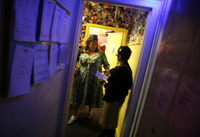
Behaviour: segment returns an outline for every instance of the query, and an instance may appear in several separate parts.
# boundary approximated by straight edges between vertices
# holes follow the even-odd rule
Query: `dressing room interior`
[[[98,137],[103,128],[99,121],[103,112],[103,107],[97,108],[92,108],[92,116],[88,120],[88,106],[83,106],[79,108],[77,115],[77,119],[72,125],[68,122],[73,113],[74,106],[71,103],[78,65],[79,51],[85,52],[87,40],[92,36],[96,36],[98,49],[105,55],[110,66],[110,70],[119,65],[118,56],[118,49],[122,46],[128,46],[131,50],[131,55],[128,61],[132,72],[132,86],[127,95],[119,111],[119,115],[115,132],[115,137],[200,137],[200,64],[199,60],[200,56],[200,8],[197,0],[83,0],[12,0],[8,1],[2,0],[0,4],[0,116],[0,137]],[[102,73],[106,71],[102,66]],[[105,88],[103,88],[103,95],[105,95]]]

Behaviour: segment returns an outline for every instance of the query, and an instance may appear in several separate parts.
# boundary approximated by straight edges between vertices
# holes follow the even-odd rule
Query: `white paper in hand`
[[[109,78],[104,74],[98,71],[97,71],[95,75],[96,77],[101,78],[105,81]]]

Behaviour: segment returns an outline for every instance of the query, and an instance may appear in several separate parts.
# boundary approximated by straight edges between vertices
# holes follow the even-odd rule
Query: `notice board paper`
[[[33,80],[34,84],[35,85],[41,82],[49,80],[49,74],[48,59],[48,45],[44,45],[38,44],[39,45],[35,46],[34,64],[33,76]]]
[[[53,16],[55,5],[54,3],[50,2],[50,0],[44,0],[42,15],[41,26],[40,32],[40,36],[39,40],[42,41],[50,41],[50,33],[51,27]]]
[[[69,64],[71,60],[71,52],[72,52],[69,44],[67,44],[63,43],[65,44],[61,44],[59,48],[58,63]]]
[[[178,91],[172,110],[171,115],[170,113],[169,125],[174,131],[177,137],[196,137],[200,124],[199,126],[200,116],[200,80],[193,78],[188,75],[184,75],[181,81],[180,87],[179,87]]]
[[[38,13],[39,0],[15,0],[15,14],[14,31],[14,40],[23,41],[31,42],[35,42],[36,38],[36,25]]]
[[[9,97],[13,97],[25,94],[30,92],[31,78],[33,62],[34,53],[34,49],[32,48],[21,46],[23,45],[16,44],[15,46],[13,58],[11,70],[9,87],[8,96]]]
[[[56,8],[54,12],[53,24],[51,30],[52,28],[51,35],[51,41],[59,41],[61,34],[62,24],[64,19],[65,11],[58,6],[56,6]]]
[[[51,76],[57,73],[57,64],[58,60],[57,62],[58,54],[58,45],[56,45],[54,44],[53,46],[53,43],[50,47],[49,63],[49,72],[50,76]]]
[[[69,39],[68,40],[69,36],[69,30],[70,32],[69,24],[70,18],[69,20],[70,17],[66,15],[68,14],[64,14],[63,18],[63,22],[61,28],[61,33],[59,42],[63,43],[67,43],[67,42]]]
[[[170,108],[173,96],[177,85],[179,73],[169,68],[165,68],[164,71],[160,85],[158,89],[156,99],[154,105],[155,109],[159,112],[161,116],[165,119],[167,118],[167,115]]]

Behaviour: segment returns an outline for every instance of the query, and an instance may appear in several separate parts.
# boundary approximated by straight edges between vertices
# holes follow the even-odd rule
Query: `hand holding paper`
[[[101,80],[105,81],[109,78],[107,76],[98,71],[97,71],[95,75],[97,77],[100,79],[103,79]]]

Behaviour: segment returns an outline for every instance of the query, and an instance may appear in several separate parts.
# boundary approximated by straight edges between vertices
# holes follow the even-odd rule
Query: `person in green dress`
[[[81,53],[78,58],[79,58],[79,67],[77,72],[75,76],[73,88],[72,92],[71,105],[74,107],[73,114],[70,119],[69,118],[68,125],[69,125],[73,124],[77,119],[77,114],[79,107],[85,106],[88,105],[89,109],[87,118],[91,120],[92,114],[92,108],[99,108],[103,107],[103,88],[97,77],[95,75],[97,71],[103,72],[102,71],[102,65],[104,68],[106,73],[110,72],[109,71],[110,66],[107,60],[107,58],[104,52],[98,49],[98,40],[97,35],[90,35],[90,36],[86,42],[86,46],[84,52]]]

